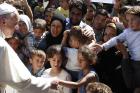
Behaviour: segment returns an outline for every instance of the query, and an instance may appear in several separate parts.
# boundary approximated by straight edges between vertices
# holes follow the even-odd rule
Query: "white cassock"
[[[31,75],[27,68],[26,68],[17,55],[14,51],[3,38],[4,34],[3,36],[0,30],[0,85],[1,93],[3,93],[6,86],[8,85],[16,90],[20,91],[18,92],[21,93],[47,93],[47,91],[50,86],[52,79],[53,81],[52,77],[51,79],[47,78],[49,79],[42,78],[44,77],[39,77],[37,78]],[[10,93],[12,92],[8,92],[6,93]]]

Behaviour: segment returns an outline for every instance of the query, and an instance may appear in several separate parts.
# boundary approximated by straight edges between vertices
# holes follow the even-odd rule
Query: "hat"
[[[0,15],[9,14],[10,13],[17,12],[16,8],[11,5],[6,3],[2,3],[1,5],[0,3]]]

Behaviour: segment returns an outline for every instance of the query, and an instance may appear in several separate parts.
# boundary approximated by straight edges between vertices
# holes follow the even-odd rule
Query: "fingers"
[[[103,50],[101,49],[103,49],[101,45],[93,43],[91,43],[90,45],[89,43],[89,48],[96,54],[97,54]]]

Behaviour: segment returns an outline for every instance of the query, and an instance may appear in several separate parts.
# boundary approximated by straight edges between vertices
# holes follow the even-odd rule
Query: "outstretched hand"
[[[103,47],[99,44],[95,43],[91,43],[90,45],[89,43],[89,48],[95,52],[97,54],[103,50]]]
[[[53,81],[52,80],[50,88],[53,89],[57,90],[58,89],[59,79],[57,79]]]

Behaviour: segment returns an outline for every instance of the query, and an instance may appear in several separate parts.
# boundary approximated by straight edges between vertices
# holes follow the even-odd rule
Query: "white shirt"
[[[105,49],[108,49],[113,46],[117,44],[117,40],[124,42],[126,42],[126,43],[128,47],[129,52],[131,56],[131,59],[135,61],[140,61],[140,31],[133,31],[132,29],[128,28],[129,29],[125,29],[120,35],[113,38],[107,42],[102,45]]]
[[[52,76],[51,73],[51,68],[50,68],[46,70],[45,70],[42,76],[42,77],[46,78],[50,78],[54,77],[58,78],[62,80],[68,81],[72,80],[71,79],[70,73],[69,75],[65,70],[62,69],[60,73],[56,76]],[[71,89],[69,88],[58,85],[58,89],[57,90],[49,89],[50,90],[46,93],[72,93]]]
[[[78,55],[78,49],[65,47],[66,51],[66,55],[68,59],[67,62],[66,67],[68,70],[75,71],[80,71],[80,66],[79,68],[77,53]]]
[[[41,77],[37,78],[31,75],[27,68],[25,66],[21,61],[18,56],[14,51],[2,37],[2,34],[0,34],[0,89],[4,90],[2,89],[6,88],[4,87],[8,85],[13,88],[17,90],[21,93],[45,93],[47,92],[49,87],[50,87],[51,81],[54,79],[50,78],[52,79],[46,79]],[[0,91],[2,92],[4,91]]]

